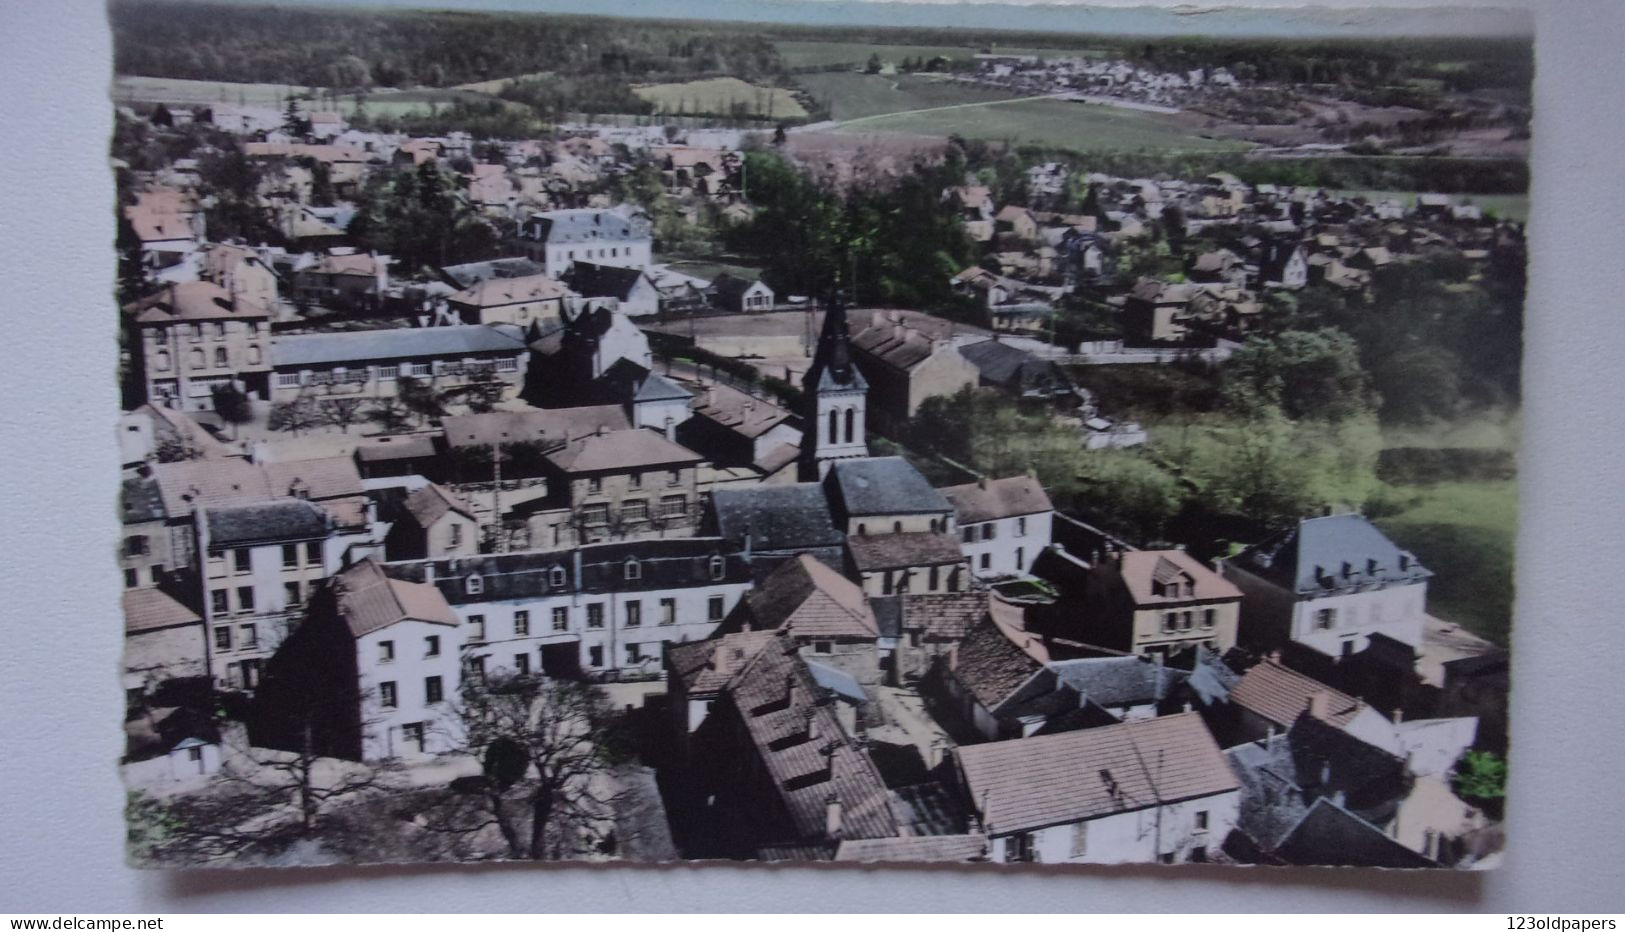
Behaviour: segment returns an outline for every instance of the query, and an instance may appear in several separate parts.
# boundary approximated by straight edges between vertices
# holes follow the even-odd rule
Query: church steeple
[[[812,481],[821,478],[833,460],[869,456],[866,440],[866,400],[868,385],[853,358],[844,302],[838,290],[828,304],[814,358],[802,382],[805,401],[805,423],[802,444],[801,480]]]

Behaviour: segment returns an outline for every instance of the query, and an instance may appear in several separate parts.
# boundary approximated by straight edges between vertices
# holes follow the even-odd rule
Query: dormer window
[[[641,563],[634,558],[629,558],[624,565],[624,579],[629,581],[634,580],[640,580],[642,577],[642,572]]]
[[[562,566],[553,566],[549,573],[549,585],[555,588],[564,586],[566,582],[566,573]]]
[[[484,590],[484,581],[483,576],[477,575],[469,575],[465,581],[465,589],[467,594],[474,595],[482,594]]]
[[[709,568],[711,579],[719,581],[724,578],[726,567],[726,560],[720,555],[713,555],[709,561]]]

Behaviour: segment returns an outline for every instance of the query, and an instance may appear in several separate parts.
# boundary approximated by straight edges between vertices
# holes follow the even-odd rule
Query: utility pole
[[[494,514],[495,546],[496,553],[505,553],[507,543],[502,518],[500,495],[502,481],[501,476],[501,461],[502,457],[500,445],[494,442],[490,445],[493,463],[493,481],[492,502]]]

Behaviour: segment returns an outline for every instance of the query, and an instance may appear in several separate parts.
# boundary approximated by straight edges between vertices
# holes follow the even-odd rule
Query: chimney
[[[984,490],[988,487],[988,481],[985,475],[978,476],[977,482],[978,488]]]
[[[1306,710],[1314,719],[1325,720],[1329,714],[1328,704],[1329,698],[1325,692],[1317,690],[1310,695],[1306,703]]]
[[[435,570],[433,561],[424,561],[424,582],[427,584],[433,584],[435,580]]]
[[[1391,718],[1394,724],[1402,724],[1404,720],[1404,712],[1403,708],[1397,707],[1393,710]]]
[[[826,826],[826,836],[833,840],[838,840],[843,836],[842,815],[842,804],[838,794],[831,793],[826,797],[825,804]]]
[[[1273,649],[1267,654],[1266,658],[1268,662],[1278,665],[1281,663],[1281,651],[1278,649]]]

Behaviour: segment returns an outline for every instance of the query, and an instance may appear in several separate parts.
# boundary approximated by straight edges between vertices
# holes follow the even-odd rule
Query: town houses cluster
[[[954,286],[986,305],[987,328],[888,307],[849,307],[842,294],[794,295],[727,271],[705,277],[661,257],[646,210],[586,190],[635,161],[652,162],[681,210],[704,200],[750,216],[738,131],[581,126],[546,142],[404,137],[349,129],[336,113],[310,113],[292,129],[279,111],[221,105],[194,112],[162,106],[137,117],[166,127],[201,119],[237,135],[258,176],[252,202],[284,237],[281,246],[212,238],[194,159],[139,173],[121,216],[131,233],[138,292],[121,309],[129,402],[119,421],[128,784],[152,796],[204,795],[254,747],[432,774],[474,772],[456,728],[460,706],[490,682],[529,678],[584,682],[653,724],[638,730],[684,856],[779,860],[1345,864],[1416,867],[1487,864],[1501,848],[1497,819],[1459,798],[1451,777],[1469,749],[1505,747],[1506,652],[1429,613],[1430,568],[1356,512],[1312,515],[1209,563],[1179,548],[1143,549],[1068,514],[1032,474],[975,475],[937,486],[881,435],[913,418],[927,400],[972,388],[1049,401],[1088,447],[1143,444],[1139,425],[1108,420],[1066,375],[1067,363],[1134,364],[1176,353],[1219,359],[1247,334],[1272,289],[1367,289],[1372,270],[1434,242],[1479,262],[1514,232],[1456,199],[1424,197],[1416,206],[1244,183],[1230,175],[1162,182],[1033,168],[1027,203],[1002,204],[972,179],[941,194],[997,259],[955,274]],[[374,171],[404,164],[469,162],[458,197],[506,231],[488,258],[418,271],[351,241],[356,197]],[[1178,280],[1115,281],[1121,242],[1176,207],[1186,232],[1238,230],[1233,247],[1193,256]],[[1045,326],[1059,299],[1089,285],[1127,322],[1123,341],[1060,347]],[[1087,214],[1046,211],[1044,195],[1076,182],[1091,190]]]

